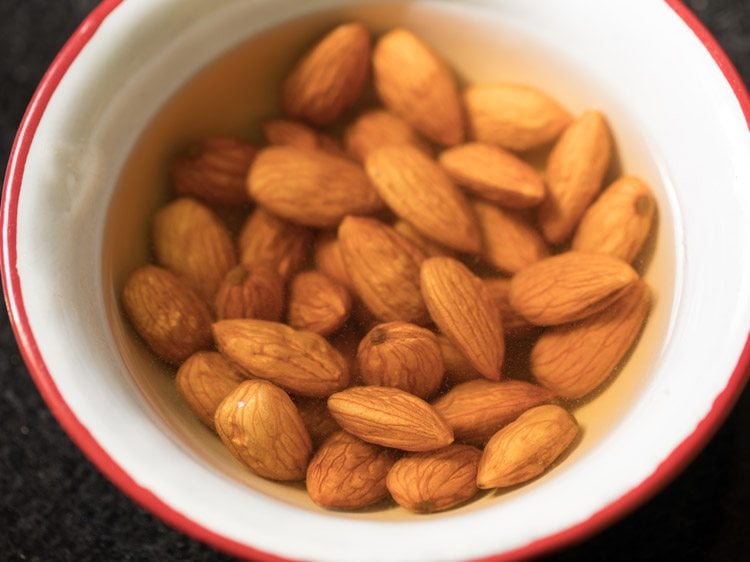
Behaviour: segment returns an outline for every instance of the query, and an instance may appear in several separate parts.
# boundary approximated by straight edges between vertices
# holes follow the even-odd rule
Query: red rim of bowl
[[[168,505],[153,493],[137,484],[102,448],[65,402],[43,360],[26,316],[19,278],[16,268],[16,224],[19,194],[29,149],[42,116],[62,77],[101,24],[123,0],[103,0],[86,18],[62,48],[43,77],[25,113],[13,145],[5,178],[0,214],[2,254],[2,278],[10,320],[24,360],[35,383],[48,406],[67,433],[93,464],[130,498],[167,523],[190,536],[232,555],[254,560],[279,561],[287,559],[256,549],[223,536],[204,527]],[[726,387],[715,399],[710,411],[694,430],[647,479],[581,523],[513,550],[482,558],[484,562],[534,557],[582,541],[623,517],[652,497],[678,474],[696,456],[725,419],[750,375],[750,333]],[[665,1],[706,47],[730,85],[750,127],[750,96],[739,74],[716,40],[691,11],[679,0]]]

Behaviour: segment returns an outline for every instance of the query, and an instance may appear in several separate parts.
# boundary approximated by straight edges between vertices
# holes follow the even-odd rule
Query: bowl
[[[331,0],[224,0],[104,0],[75,33],[47,72],[24,118],[11,157],[2,201],[2,271],[8,307],[21,350],[41,393],[67,432],[102,472],[140,504],[182,531],[238,556],[263,559],[358,560],[408,560],[511,559],[538,554],[590,535],[647,499],[684,467],[718,427],[745,383],[750,355],[750,170],[749,100],[742,83],[714,41],[679,2],[654,3],[569,1],[565,3],[484,0],[391,2]],[[397,25],[409,27],[436,47],[466,82],[504,80],[532,83],[551,93],[576,114],[591,106],[605,111],[615,135],[620,169],[641,176],[653,187],[659,206],[658,228],[643,273],[654,291],[654,306],[640,341],[617,377],[598,398],[575,410],[584,432],[579,446],[555,470],[525,487],[483,496],[479,501],[447,513],[425,517],[392,508],[353,514],[326,512],[311,504],[302,488],[263,481],[232,459],[214,435],[193,417],[177,395],[167,369],[144,350],[121,315],[118,296],[127,273],[147,259],[149,218],[167,196],[166,162],[189,141],[214,132],[244,136],[275,110],[276,87],[288,65],[308,44],[336,22],[362,19],[377,33]]]

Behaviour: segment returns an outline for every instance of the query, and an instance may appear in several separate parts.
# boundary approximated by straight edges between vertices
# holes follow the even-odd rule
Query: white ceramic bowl
[[[750,104],[742,83],[714,41],[680,3],[645,0],[431,1],[388,3],[336,0],[159,0],[105,0],[75,33],[48,71],[26,114],[12,155],[2,203],[3,275],[9,309],[24,357],[45,399],[69,434],[96,465],[131,497],[177,528],[234,554],[248,557],[346,561],[502,559],[533,555],[589,535],[649,497],[691,459],[720,423],[744,384],[750,351],[750,137],[747,120]],[[285,63],[332,23],[353,18],[366,20],[376,31],[404,24],[426,37],[468,81],[510,80],[533,83],[549,91],[575,112],[594,106],[606,111],[616,136],[621,169],[643,176],[654,187],[660,208],[658,234],[645,275],[654,288],[655,305],[639,345],[614,383],[595,401],[575,412],[584,428],[583,441],[561,466],[527,486],[441,515],[417,518],[397,509],[356,514],[326,513],[312,505],[301,490],[260,480],[239,465],[179,402],[168,376],[137,343],[119,314],[117,296],[125,273],[146,257],[148,218],[164,196],[163,165],[178,144],[210,132],[243,134],[273,109],[271,93]],[[159,109],[201,69],[219,57],[222,62],[197,75],[188,94],[179,94],[166,112]],[[263,38],[227,56],[221,56],[255,35]]]

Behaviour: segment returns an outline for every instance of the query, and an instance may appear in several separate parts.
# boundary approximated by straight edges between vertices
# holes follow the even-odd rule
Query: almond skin
[[[444,371],[441,351],[435,335],[427,329],[404,322],[391,322],[375,326],[360,342],[357,354],[358,372],[365,385],[396,387],[422,398],[426,398],[434,394],[441,385]]]
[[[625,261],[602,254],[586,254],[578,252],[567,252],[542,260],[519,272],[511,280],[509,298],[511,306],[530,322],[536,325],[549,326],[563,324],[582,319],[606,308],[621,297],[624,291],[638,280],[638,275]]]
[[[571,117],[555,100],[539,90],[527,85],[508,83],[484,84],[471,86],[464,92],[464,100],[471,132],[476,140],[514,151],[524,151],[540,147],[549,143],[558,137],[565,127],[570,123]]]
[[[335,231],[323,231],[318,236],[316,240],[313,255],[313,259],[315,268],[343,286],[349,289],[353,289],[353,285],[348,270],[341,253],[341,246]]]
[[[331,436],[320,448],[309,463],[306,481],[307,490],[312,500],[318,505],[330,509],[356,510],[378,503],[387,497],[386,478],[395,460],[393,452],[363,441],[344,431],[339,431]]]
[[[365,168],[370,179],[385,203],[401,218],[409,222],[422,234],[450,248],[466,252],[475,253],[479,251],[481,244],[480,236],[473,214],[465,197],[439,165],[421,151],[410,145],[389,145],[377,149],[368,154],[365,163]]]
[[[229,232],[219,218],[207,207],[190,198],[180,198],[167,205],[157,212],[154,218],[152,233],[154,253],[159,264],[170,270],[184,280],[203,298],[208,302],[213,302],[215,295],[225,276],[236,264],[235,252]]]
[[[307,259],[307,253],[312,240],[313,234],[311,230],[282,220],[261,208],[256,208],[245,222],[241,230],[238,242],[240,250],[240,262],[248,266],[258,263],[269,263],[284,281],[301,269]]]
[[[542,473],[572,444],[579,432],[578,424],[571,414],[561,407],[554,405],[544,405],[528,410],[517,419],[497,432],[487,444],[479,464],[477,482],[478,487],[482,489],[508,487],[528,481]]]
[[[338,232],[340,250],[354,290],[370,311],[378,318],[385,321],[400,320],[417,323],[426,323],[429,319],[419,288],[419,272],[424,256],[420,250],[386,225],[375,219],[349,216],[341,223]]]
[[[577,251],[607,254],[631,263],[641,250],[651,228],[656,210],[656,202],[650,189],[644,182],[634,176],[625,176],[612,183],[584,213],[572,242],[572,249]]]
[[[453,257],[454,252],[426,237],[417,230],[408,222],[402,219],[398,219],[392,226],[393,230],[412,243],[416,246],[428,257],[444,256]]]
[[[548,186],[547,196],[539,207],[538,222],[544,236],[551,244],[560,244],[568,240],[586,209],[599,193],[603,179],[609,167],[612,151],[611,133],[603,115],[596,111],[587,111],[570,125],[566,129],[551,151],[547,165],[546,175]]]
[[[536,343],[531,353],[531,371],[540,383],[566,399],[573,400],[584,397],[598,388],[611,374],[638,337],[649,311],[650,297],[648,288],[644,282],[638,280],[620,299],[604,310],[579,322],[553,328],[545,331]]]
[[[215,414],[215,424],[218,435],[232,454],[259,475],[270,479],[282,481],[296,481],[304,479],[312,448],[311,439],[293,402],[285,392],[269,382],[255,379],[243,382],[222,401]]]
[[[454,444],[442,449],[430,452],[410,454],[396,462],[388,473],[387,482],[388,490],[399,505],[415,513],[433,513],[449,509],[469,500],[479,491],[476,485],[476,476],[479,462],[482,452],[474,447],[460,444]]]
[[[369,32],[363,24],[356,22],[340,25],[327,34],[303,56],[285,80],[281,94],[281,102],[284,112],[291,116],[305,120],[317,125],[328,125],[334,121],[358,99],[365,84],[369,71],[371,48],[371,41]]]
[[[472,142],[447,149],[439,155],[439,162],[455,182],[481,197],[508,208],[520,209],[535,206],[543,200],[546,191],[544,181],[534,168],[511,153],[497,146],[478,142]]]
[[[500,315],[489,293],[480,280],[461,263],[451,258],[437,257],[428,259],[422,264],[421,275],[421,288],[424,301],[431,316],[440,330],[484,377],[496,380],[500,378],[500,371],[504,357],[504,342]]]
[[[274,321],[280,320],[284,304],[283,282],[276,271],[267,263],[258,263],[252,266],[240,265],[228,272],[217,293],[215,301],[215,310],[217,319],[250,318]]]
[[[482,257],[484,261],[498,270],[511,274],[515,273],[548,256],[549,252],[545,241],[536,229],[518,213],[501,209],[489,203],[476,201],[473,206],[483,240]]]
[[[480,379],[470,381],[457,385],[433,403],[434,407],[452,427],[456,440],[476,444],[483,444],[500,428],[512,421],[528,409],[550,401],[555,397],[554,393],[543,387],[520,381],[507,381],[497,382]]]
[[[314,397],[324,397],[347,386],[349,381],[349,371],[345,360],[324,338],[311,332],[297,331],[283,324],[253,319],[225,320],[214,323],[212,327],[215,341],[221,353],[252,375],[268,380],[295,394]]]
[[[529,323],[525,318],[513,309],[509,301],[510,285],[510,279],[495,278],[497,279],[483,279],[483,283],[488,290],[498,308],[502,320],[505,337],[521,338],[533,332],[536,328],[533,324]]]
[[[341,429],[329,412],[326,401],[318,398],[308,398],[296,397],[295,401],[298,411],[312,440],[314,448],[318,447],[333,434]]]
[[[377,148],[394,144],[410,144],[430,154],[429,145],[419,137],[409,124],[392,113],[385,110],[370,110],[362,114],[347,128],[344,137],[346,151],[356,160],[363,163],[370,152]]]
[[[177,366],[197,351],[209,348],[211,344],[211,314],[208,307],[193,290],[168,270],[153,266],[144,266],[131,273],[125,284],[122,295],[122,304],[125,312],[138,334],[158,357]]]
[[[388,387],[363,386],[350,388],[332,395],[327,399],[330,412],[342,428],[367,442],[407,451],[427,451],[445,447],[453,441],[453,434],[451,428],[439,414],[425,401],[399,389]]]
[[[340,329],[349,316],[352,306],[352,299],[347,289],[320,272],[312,271],[307,271],[297,275],[292,281],[290,285],[287,318],[289,326],[301,330],[307,330],[322,335],[328,335]]]
[[[319,148],[319,143],[318,134],[315,130],[303,123],[288,119],[273,119],[264,122],[262,126],[263,133],[268,143],[272,145],[291,146],[304,149],[314,149]]]
[[[427,46],[422,40],[406,29],[394,29],[381,37],[374,48],[373,63],[375,88],[384,105],[407,122],[428,139],[441,145],[450,146],[460,143],[465,135],[463,110],[454,77],[450,69],[434,50]]]
[[[356,164],[343,158],[333,156],[321,150],[302,149],[289,146],[274,146],[261,150],[258,154],[248,176],[248,188],[251,197],[268,210],[286,220],[300,225],[321,228],[334,228],[347,214],[369,214],[382,208],[382,202],[362,169]]]
[[[171,169],[171,178],[174,191],[179,196],[193,197],[212,205],[241,205],[249,202],[245,185],[247,173],[256,153],[256,148],[249,144],[235,139],[222,137],[209,137],[189,148],[187,152],[174,160]]]
[[[238,368],[230,363],[220,354],[216,352],[199,352],[192,355],[180,366],[175,379],[177,388],[194,414],[209,428],[214,429],[214,418],[216,410],[222,401],[247,378]]]

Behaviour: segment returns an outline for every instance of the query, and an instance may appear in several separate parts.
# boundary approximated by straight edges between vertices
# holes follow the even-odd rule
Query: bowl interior
[[[144,399],[171,439],[200,462],[258,492],[308,510],[322,512],[309,500],[303,486],[274,483],[253,475],[225,450],[218,438],[191,414],[174,388],[173,371],[154,359],[134,334],[121,312],[119,295],[129,271],[149,260],[150,221],[156,209],[169,198],[168,166],[172,158],[194,140],[213,134],[231,135],[257,142],[262,120],[278,115],[277,93],[285,72],[305,48],[336,23],[353,19],[365,21],[376,35],[397,26],[406,26],[421,35],[450,63],[463,84],[505,81],[533,84],[554,96],[575,115],[590,107],[602,110],[608,118],[615,140],[617,157],[607,181],[623,173],[638,175],[652,187],[658,202],[658,225],[637,264],[653,291],[653,308],[639,342],[615,377],[599,395],[573,410],[583,429],[583,439],[563,463],[546,476],[518,489],[488,494],[462,508],[433,517],[445,518],[506,502],[552,484],[556,478],[584,463],[611,434],[652,377],[667,339],[681,287],[677,275],[676,223],[680,220],[673,205],[672,188],[657,149],[652,144],[626,93],[609,88],[585,62],[565,53],[535,27],[509,11],[501,17],[487,18],[487,6],[481,3],[462,5],[440,2],[425,2],[417,4],[375,4],[332,8],[292,19],[253,34],[196,71],[160,107],[139,134],[121,170],[108,212],[102,255],[102,275],[106,313],[121,357]],[[328,516],[343,518],[397,520],[425,519],[388,505],[359,513],[335,513]],[[235,227],[244,215],[240,212],[227,217]],[[543,163],[543,152],[534,157]]]

